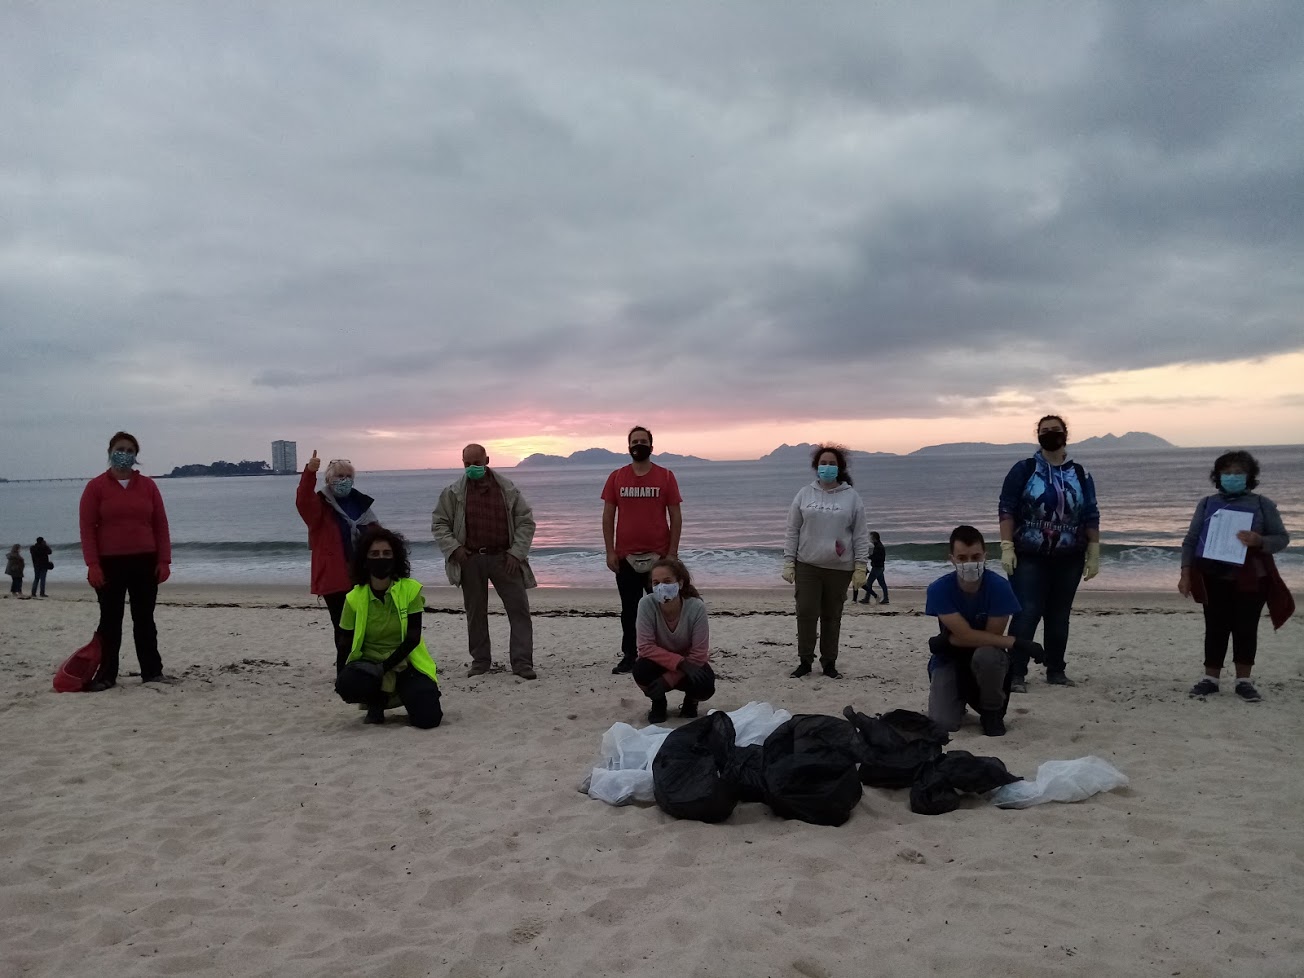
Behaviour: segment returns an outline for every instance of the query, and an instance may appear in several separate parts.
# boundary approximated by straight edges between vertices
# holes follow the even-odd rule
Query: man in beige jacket
[[[464,475],[442,492],[432,516],[432,534],[445,557],[448,580],[463,590],[471,663],[469,678],[489,673],[492,663],[488,616],[488,586],[491,582],[502,600],[510,625],[509,658],[514,675],[534,681],[532,624],[526,589],[538,586],[527,559],[536,528],[530,506],[512,482],[489,468],[485,447],[471,443],[462,452]]]

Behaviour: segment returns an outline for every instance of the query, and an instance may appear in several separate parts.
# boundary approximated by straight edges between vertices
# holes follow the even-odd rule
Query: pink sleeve
[[[677,669],[684,656],[661,647],[656,643],[655,630],[640,620],[636,628],[636,645],[638,658],[647,659],[669,670]]]
[[[709,660],[710,650],[708,617],[704,611],[700,617],[694,621],[690,639],[690,649],[685,657],[688,661],[698,664],[707,664]]]
[[[99,562],[98,539],[98,527],[99,495],[97,480],[90,480],[84,489],[79,503],[79,522],[81,546],[86,567],[96,566]]]
[[[167,517],[161,493],[158,488],[156,483],[151,480],[150,484],[152,491],[154,503],[152,521],[157,557],[157,564],[162,565],[171,565],[171,555],[170,532]]]

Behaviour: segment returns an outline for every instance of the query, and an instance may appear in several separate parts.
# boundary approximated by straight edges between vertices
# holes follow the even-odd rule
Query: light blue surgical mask
[[[340,498],[347,497],[351,492],[353,488],[353,479],[345,477],[333,483],[331,487],[334,495]]]
[[[1224,493],[1231,495],[1236,495],[1244,493],[1247,488],[1247,476],[1243,473],[1224,473],[1219,475],[1219,481],[1220,487]]]
[[[468,479],[473,480],[478,480],[483,478],[486,472],[486,466],[482,465],[467,465],[465,468],[465,474]]]
[[[679,596],[680,586],[678,582],[671,582],[669,583],[658,583],[653,586],[653,595],[656,600],[661,603],[667,603],[673,601]]]
[[[111,465],[115,468],[122,470],[129,469],[135,464],[137,456],[135,452],[118,450],[110,453],[109,458]]]
[[[818,479],[824,483],[831,483],[836,482],[839,472],[837,464],[819,464],[816,470]]]

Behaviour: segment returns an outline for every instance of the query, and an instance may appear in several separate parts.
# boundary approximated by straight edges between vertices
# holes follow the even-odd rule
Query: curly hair
[[[1069,426],[1062,416],[1054,414],[1048,414],[1039,419],[1034,429],[1034,435],[1040,434],[1041,426],[1048,421],[1057,421],[1063,426],[1066,440],[1069,432]]]
[[[701,594],[692,583],[691,575],[686,566],[679,559],[672,557],[662,557],[655,562],[649,570],[649,573],[659,567],[669,568],[680,585],[679,595],[681,599],[692,598],[701,598]]]
[[[847,449],[843,446],[831,443],[818,445],[811,454],[811,469],[818,470],[819,458],[826,452],[834,454],[837,460],[838,470],[837,482],[853,487],[854,483],[848,471]]]
[[[367,554],[373,544],[379,541],[388,542],[393,550],[394,564],[389,580],[396,580],[409,577],[411,573],[408,546],[405,539],[402,535],[377,524],[368,528],[355,544],[353,557],[350,564],[350,578],[355,585],[367,585],[371,576],[367,568]]]
[[[1221,488],[1219,477],[1220,473],[1234,465],[1239,465],[1244,471],[1246,475],[1247,490],[1253,491],[1259,484],[1260,465],[1255,457],[1249,452],[1243,450],[1227,451],[1219,456],[1215,461],[1209,476],[1211,482],[1216,490]]]

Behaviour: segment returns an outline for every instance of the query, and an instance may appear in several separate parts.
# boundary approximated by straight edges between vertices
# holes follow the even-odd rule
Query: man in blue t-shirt
[[[930,687],[928,716],[949,731],[959,730],[967,704],[979,712],[982,729],[987,736],[1004,736],[1004,720],[1009,694],[1010,649],[1017,648],[1035,661],[1041,661],[1043,651],[1037,643],[1004,635],[1010,617],[1021,609],[1008,580],[985,569],[985,542],[981,533],[973,526],[961,525],[950,534],[949,548],[953,571],[928,586],[925,613],[939,619],[939,634],[929,641],[932,656],[929,663]]]

